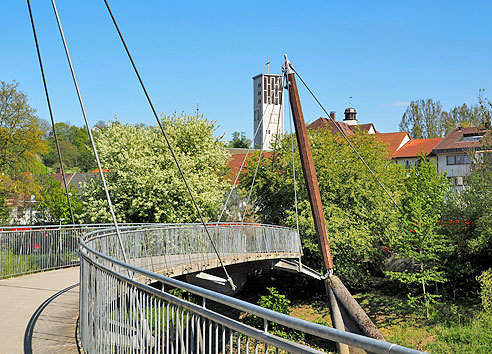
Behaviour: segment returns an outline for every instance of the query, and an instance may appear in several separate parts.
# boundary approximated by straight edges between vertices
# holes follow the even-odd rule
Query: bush
[[[481,292],[480,292],[482,303],[482,308],[483,306],[482,313],[483,319],[489,322],[492,322],[492,268],[483,272],[477,279],[480,283],[481,287]]]
[[[289,314],[289,309],[290,301],[285,295],[279,294],[277,290],[273,287],[266,288],[270,294],[261,296],[257,303],[259,306],[284,314]],[[304,333],[293,330],[272,322],[269,322],[269,326],[268,331],[273,334],[284,338],[296,341],[302,341],[304,338]],[[253,315],[248,317],[246,321],[249,325],[262,330],[264,325],[263,319]]]

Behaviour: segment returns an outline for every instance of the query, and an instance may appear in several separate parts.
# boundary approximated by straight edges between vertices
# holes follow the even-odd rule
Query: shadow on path
[[[24,338],[24,354],[30,354],[42,352],[51,353],[61,353],[78,352],[75,335],[75,324],[78,312],[78,292],[70,291],[79,286],[78,282],[56,293],[47,299],[39,306],[31,317],[25,331]],[[75,306],[67,306],[67,304],[74,304]]]

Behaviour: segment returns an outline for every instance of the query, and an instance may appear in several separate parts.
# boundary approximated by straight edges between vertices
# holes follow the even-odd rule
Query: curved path
[[[76,323],[78,315],[79,281],[79,267],[75,267],[28,275],[14,278],[0,280],[0,354],[33,353],[78,353],[75,337]]]

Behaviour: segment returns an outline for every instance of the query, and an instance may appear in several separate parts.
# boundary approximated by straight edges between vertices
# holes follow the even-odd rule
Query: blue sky
[[[217,134],[229,138],[233,131],[245,131],[251,139],[253,127],[252,77],[266,70],[266,57],[270,56],[270,72],[280,72],[285,52],[328,110],[335,110],[340,120],[351,96],[361,123],[373,122],[381,132],[396,131],[407,102],[423,98],[439,99],[445,109],[465,102],[473,105],[480,88],[486,89],[486,96],[492,99],[492,1],[345,1],[281,1],[147,1],[111,0],[110,4],[158,112],[170,114],[175,111],[194,114],[198,102],[202,114],[218,123]],[[122,122],[155,124],[154,119],[110,20],[102,0],[71,1],[58,0],[57,4],[90,121],[109,120],[116,114]],[[0,81],[16,80],[42,118],[49,119],[25,0],[1,0],[0,5],[0,32],[2,36],[0,63]],[[32,5],[56,120],[82,126],[83,122],[49,0],[33,0]],[[306,120],[312,121],[324,114],[303,89],[300,93]]]

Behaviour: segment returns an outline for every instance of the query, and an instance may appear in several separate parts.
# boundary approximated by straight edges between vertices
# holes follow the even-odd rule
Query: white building
[[[253,78],[253,91],[254,113],[254,128],[253,133],[257,132],[254,141],[254,147],[270,151],[272,138],[276,134],[284,134],[283,85],[283,76],[276,74],[259,74]]]

